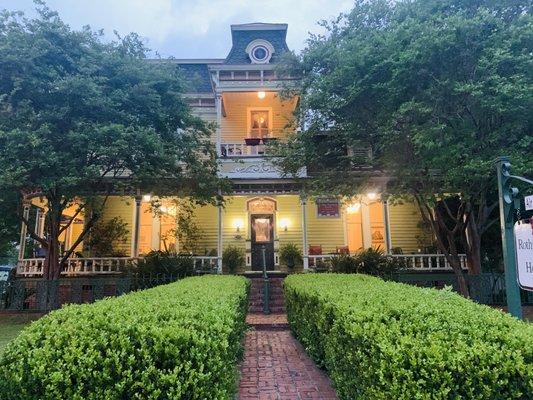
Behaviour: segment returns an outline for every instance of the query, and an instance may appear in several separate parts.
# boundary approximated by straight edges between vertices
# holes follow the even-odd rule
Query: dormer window
[[[256,39],[248,44],[246,51],[250,59],[253,64],[265,64],[269,63],[272,56],[274,52],[274,48],[271,43],[265,40],[261,39]]]

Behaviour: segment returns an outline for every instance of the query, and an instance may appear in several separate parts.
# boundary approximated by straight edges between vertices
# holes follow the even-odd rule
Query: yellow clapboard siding
[[[115,217],[119,217],[127,224],[127,228],[129,232],[125,241],[118,242],[114,244],[115,250],[120,251],[127,255],[131,255],[132,247],[132,239],[134,232],[134,215],[135,201],[133,197],[111,196],[108,199],[102,214],[101,221],[105,222]]]
[[[194,219],[201,231],[201,240],[197,247],[201,253],[207,254],[213,250],[217,250],[218,222],[218,211],[216,206],[208,204],[203,206],[197,206],[194,213]]]
[[[230,245],[235,246],[243,250],[246,250],[246,242],[250,235],[248,217],[246,207],[247,198],[239,196],[232,196],[227,198],[226,197],[226,202],[222,215],[222,238],[223,248],[226,248]],[[240,232],[236,232],[237,221],[240,226]]]
[[[299,196],[293,195],[288,195],[286,196],[278,196],[274,197],[277,201],[277,207],[276,224],[277,236],[280,246],[287,243],[293,243],[302,249],[302,228],[301,209]],[[283,228],[279,225],[285,220],[287,223],[287,231],[285,232]]]
[[[418,252],[420,245],[417,237],[422,237],[426,234],[421,228],[419,224],[421,220],[420,214],[414,203],[405,203],[404,204],[390,205],[389,210],[391,244],[393,248],[401,248],[404,254],[414,253]]]
[[[336,247],[345,245],[345,236],[344,219],[342,215],[338,218],[319,218],[317,214],[317,206],[315,202],[311,200],[307,202],[308,238],[308,245],[321,245],[324,254],[336,251]]]
[[[216,109],[212,108],[192,108],[191,111],[193,115],[199,118],[208,123],[212,123],[216,124],[217,122],[217,116]],[[216,142],[216,131],[217,130],[213,129],[212,134],[210,138],[211,142],[214,143]]]
[[[260,108],[271,109],[272,115],[272,128],[274,136],[278,137],[280,132],[288,126],[293,120],[294,100],[281,101],[278,95],[273,93],[267,93],[265,98],[260,100],[255,92],[246,92],[244,93],[229,93],[224,95],[224,108],[226,112],[226,116],[221,119],[221,134],[223,142],[231,142],[240,143],[247,136],[248,130],[248,108]]]

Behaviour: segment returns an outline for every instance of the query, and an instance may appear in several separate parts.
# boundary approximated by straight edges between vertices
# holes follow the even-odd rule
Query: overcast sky
[[[322,19],[330,19],[351,8],[354,0],[47,0],[49,7],[59,12],[64,21],[76,29],[88,24],[94,29],[102,28],[110,37],[114,29],[123,34],[134,31],[141,35],[152,50],[156,50],[163,56],[173,56],[177,58],[224,58],[231,47],[230,24],[256,22],[289,23],[287,40],[290,48],[297,51],[303,48],[309,32],[318,33],[323,32],[316,22]],[[31,0],[0,0],[0,9],[21,10],[31,15],[34,8]]]

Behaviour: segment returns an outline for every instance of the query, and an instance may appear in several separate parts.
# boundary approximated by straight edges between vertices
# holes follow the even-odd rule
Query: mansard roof
[[[166,60],[176,63],[184,76],[187,86],[186,91],[190,93],[205,94],[214,93],[213,84],[211,77],[210,67],[221,65],[251,65],[252,61],[247,51],[247,47],[254,41],[258,41],[264,44],[269,48],[271,55],[265,62],[267,64],[276,64],[284,52],[289,50],[286,43],[287,24],[261,23],[251,23],[245,24],[231,25],[232,45],[231,49],[228,55],[225,59],[176,59]]]
[[[182,62],[178,61],[178,67],[184,76],[187,86],[186,91],[190,93],[212,93],[213,91],[210,74],[207,63],[203,62]]]
[[[274,50],[270,63],[276,63],[284,52],[289,50],[286,42],[287,24],[256,23],[231,25],[232,43],[232,47],[228,55],[225,60],[224,64],[251,64],[251,61],[246,51],[247,46],[253,41],[260,39],[268,41],[273,46]]]

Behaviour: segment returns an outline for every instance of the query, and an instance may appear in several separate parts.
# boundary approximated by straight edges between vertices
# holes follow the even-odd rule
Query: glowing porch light
[[[146,194],[142,196],[142,201],[146,203],[150,202],[151,200],[151,196],[150,194]]]
[[[257,92],[257,95],[259,99],[263,99],[267,96],[266,95],[265,91],[261,91]]]
[[[288,226],[289,228],[290,223],[289,219],[285,218],[284,218],[280,220],[279,225],[282,230],[286,232],[288,231]]]
[[[367,193],[367,195],[368,199],[373,200],[375,200],[377,198],[377,194],[374,192],[371,192]]]
[[[361,205],[359,202],[355,202],[347,206],[346,210],[348,214],[354,214],[360,211]]]
[[[234,227],[236,232],[240,232],[244,227],[244,221],[241,219],[235,219],[233,222],[233,227]]]

